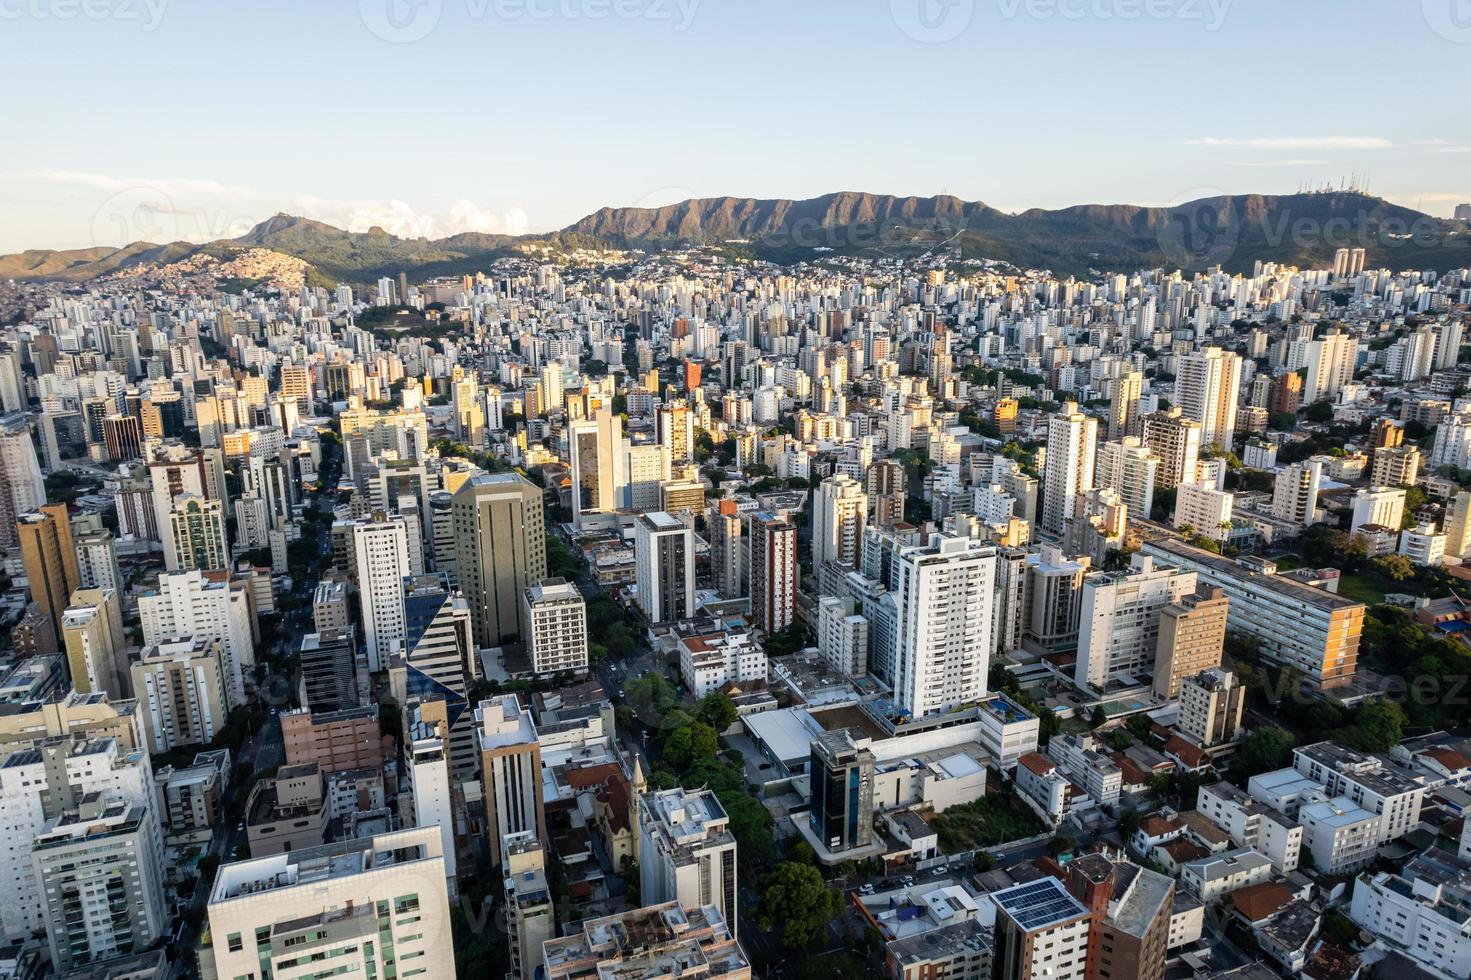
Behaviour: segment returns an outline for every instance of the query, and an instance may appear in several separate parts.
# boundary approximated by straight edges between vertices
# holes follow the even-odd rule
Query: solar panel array
[[[1046,878],[993,894],[993,898],[1023,929],[1030,931],[1087,914],[1086,909],[1064,890],[1063,886],[1054,878]]]

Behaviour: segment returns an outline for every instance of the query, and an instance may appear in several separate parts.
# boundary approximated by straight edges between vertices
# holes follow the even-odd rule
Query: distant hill
[[[357,234],[299,216],[277,215],[238,238],[201,245],[136,243],[120,249],[36,250],[0,257],[0,278],[82,281],[121,270],[173,262],[200,251],[223,259],[244,248],[265,248],[298,258],[312,266],[309,281],[365,283],[403,272],[414,278],[480,272],[524,243],[661,250],[695,245],[719,247],[735,255],[789,263],[831,255],[903,257],[941,251],[1074,275],[1165,267],[1195,271],[1219,265],[1229,272],[1250,271],[1257,260],[1320,268],[1330,266],[1338,247],[1364,247],[1369,267],[1441,270],[1471,266],[1471,228],[1355,192],[1276,196],[1250,195],[1209,198],[1165,209],[1126,205],[1089,205],[1012,214],[949,196],[922,198],[839,192],[808,200],[765,200],[729,197],[692,200],[659,208],[604,208],[557,233],[519,237],[465,233],[441,240],[402,239],[377,228]]]
[[[731,244],[736,250],[779,261],[808,258],[824,249],[840,254],[901,255],[940,247],[957,248],[966,258],[987,258],[1064,273],[1126,271],[1163,266],[1197,270],[1220,264],[1229,271],[1249,271],[1257,260],[1318,267],[1330,266],[1338,247],[1365,247],[1370,267],[1443,269],[1471,265],[1471,228],[1358,193],[1330,193],[1277,196],[1250,195],[1209,198],[1170,208],[1087,205],[1052,211],[1034,209],[1016,215],[951,197],[919,198],[843,193],[802,201],[719,198],[694,200],[655,209],[604,208],[567,230],[626,247],[665,248],[691,244]]]

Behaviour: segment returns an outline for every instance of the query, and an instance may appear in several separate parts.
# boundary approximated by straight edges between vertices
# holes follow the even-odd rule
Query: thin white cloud
[[[1283,160],[1259,161],[1255,162],[1243,161],[1235,161],[1232,165],[1242,167],[1257,168],[1293,167],[1326,165],[1329,161],[1318,159],[1289,159]]]
[[[1326,136],[1318,137],[1223,138],[1215,137],[1204,137],[1188,140],[1186,145],[1209,147],[1231,147],[1270,150],[1317,149],[1324,150],[1385,149],[1395,146],[1391,141],[1378,137]]]
[[[0,172],[0,192],[24,193],[29,198],[66,195],[93,209],[90,219],[84,210],[78,217],[91,225],[89,235],[76,239],[87,244],[117,246],[136,241],[186,241],[198,243],[240,236],[265,219],[282,212],[314,219],[358,234],[377,227],[400,238],[441,238],[465,232],[520,234],[534,230],[525,211],[518,206],[499,213],[467,199],[455,200],[444,213],[427,212],[399,199],[342,199],[300,194],[282,197],[245,186],[188,178],[121,178],[110,175],[51,169]]]

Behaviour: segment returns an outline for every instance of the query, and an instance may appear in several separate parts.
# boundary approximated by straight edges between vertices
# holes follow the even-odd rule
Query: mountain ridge
[[[1471,265],[1471,227],[1352,191],[1281,195],[1222,195],[1165,208],[1125,204],[1084,204],[1053,210],[1036,208],[1011,213],[949,195],[918,197],[842,191],[807,199],[724,197],[692,199],[656,208],[604,207],[556,232],[519,236],[468,232],[433,240],[396,237],[379,227],[353,233],[313,219],[280,212],[238,237],[201,244],[135,242],[121,248],[33,249],[0,257],[0,279],[79,282],[116,272],[165,264],[200,252],[220,258],[245,248],[266,248],[308,262],[319,280],[364,283],[401,272],[420,277],[478,272],[525,244],[588,245],[652,251],[693,246],[718,247],[735,257],[758,258],[788,264],[834,254],[896,257],[937,251],[1078,275],[1164,267],[1194,271],[1218,265],[1229,271],[1247,271],[1259,260],[1322,268],[1338,247],[1365,247],[1369,266],[1441,270]]]

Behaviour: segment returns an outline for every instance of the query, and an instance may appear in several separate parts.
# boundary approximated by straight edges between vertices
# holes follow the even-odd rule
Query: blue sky
[[[1301,183],[1368,174],[1376,194],[1441,215],[1471,197],[1471,125],[1463,105],[1471,53],[1471,0],[437,0],[0,0],[8,144],[0,163],[0,251],[235,234],[280,209],[362,229],[376,223],[402,234],[554,229],[604,205],[664,204],[692,196],[804,197],[842,189],[925,196],[943,192],[1010,210],[1087,203],[1167,204],[1219,192],[1293,192]]]

